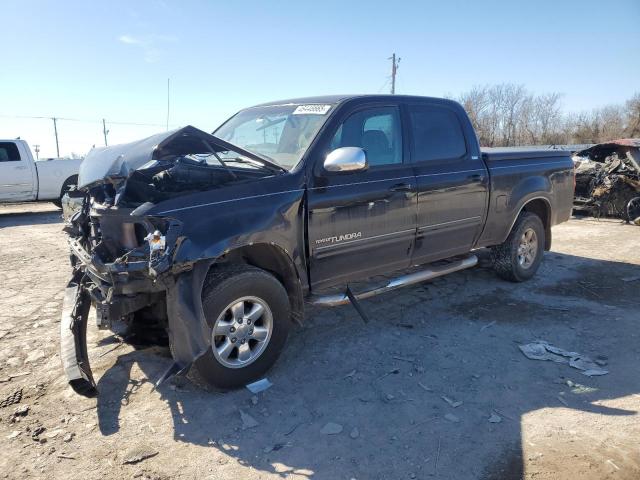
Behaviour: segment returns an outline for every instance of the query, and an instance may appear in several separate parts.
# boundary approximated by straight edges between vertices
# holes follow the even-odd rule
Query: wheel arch
[[[286,289],[291,309],[292,318],[296,324],[302,324],[304,317],[304,296],[301,279],[293,261],[286,251],[275,243],[253,243],[239,246],[227,251],[215,260],[211,267],[233,264],[248,264],[267,271],[276,277]]]
[[[71,183],[77,185],[78,179],[78,174],[73,174],[68,177],[63,181],[61,186],[60,189],[59,198],[61,199],[65,192],[65,187],[68,183],[70,181],[75,181],[75,183]]]
[[[545,250],[550,250],[552,241],[551,230],[551,202],[547,197],[541,196],[534,196],[523,201],[521,206],[517,209],[516,213],[513,217],[506,233],[505,238],[510,234],[517,220],[522,212],[528,212],[537,215],[541,220],[543,224],[545,232]]]

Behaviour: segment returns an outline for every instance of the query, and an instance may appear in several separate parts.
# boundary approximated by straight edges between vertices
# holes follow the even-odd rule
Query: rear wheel
[[[535,214],[528,212],[522,212],[518,218],[505,242],[491,249],[492,257],[495,271],[501,278],[515,282],[521,282],[532,278],[538,270],[543,257],[545,241],[545,231],[541,219]]]
[[[195,361],[198,378],[215,387],[225,389],[241,387],[260,378],[276,361],[284,346],[292,323],[288,296],[282,284],[271,274],[263,270],[250,266],[239,266],[215,270],[210,273],[202,293],[203,310],[210,329],[211,348]]]

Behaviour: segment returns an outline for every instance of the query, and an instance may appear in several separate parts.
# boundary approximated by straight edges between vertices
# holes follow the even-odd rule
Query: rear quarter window
[[[9,142],[0,142],[0,162],[19,161],[21,160],[19,152],[17,147],[15,143]]]
[[[466,154],[466,144],[464,134],[458,118],[454,112],[446,108],[436,106],[420,105],[410,105],[409,110],[412,135],[412,157],[414,162],[433,161],[451,159],[458,159]]]

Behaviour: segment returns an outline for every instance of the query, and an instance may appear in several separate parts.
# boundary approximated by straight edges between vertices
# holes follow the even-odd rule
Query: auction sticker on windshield
[[[311,105],[301,105],[297,106],[295,110],[291,113],[294,115],[299,114],[310,114],[323,115],[327,113],[330,109],[332,105],[325,105],[313,104]]]

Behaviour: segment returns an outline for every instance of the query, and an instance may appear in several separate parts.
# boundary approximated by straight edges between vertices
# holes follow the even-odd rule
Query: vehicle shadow
[[[497,280],[482,257],[480,267],[363,302],[371,323],[365,325],[350,306],[308,312],[306,325],[291,336],[288,349],[268,376],[275,386],[255,397],[245,389],[224,393],[207,392],[186,381],[168,381],[157,390],[171,417],[173,441],[215,448],[223,458],[274,476],[300,478],[436,478],[504,480],[519,479],[538,469],[559,473],[552,478],[569,478],[553,469],[580,472],[581,465],[593,465],[582,478],[601,478],[610,473],[600,455],[605,455],[622,470],[617,478],[638,478],[638,462],[596,443],[578,436],[602,415],[623,431],[636,421],[637,409],[618,405],[626,397],[640,394],[640,358],[637,353],[638,282],[620,280],[640,273],[640,266],[554,253],[549,253],[536,280],[516,285]],[[138,410],[136,395],[148,395],[149,382],[155,382],[171,363],[167,348],[154,347],[122,353],[100,379],[97,411],[100,431],[107,436],[120,431],[123,415],[151,415],[149,408]],[[517,346],[541,338],[559,347],[602,359],[611,373],[598,377],[587,377],[567,365],[526,359]],[[533,426],[541,417],[547,425],[559,422],[558,431],[538,434]],[[332,436],[321,431],[329,422],[341,425],[343,431]],[[241,411],[258,422],[254,427],[241,417]],[[568,440],[569,425],[578,431]]]
[[[24,211],[24,209],[13,211],[15,210],[4,207],[0,209],[0,228],[18,226],[38,225],[43,224],[63,223],[60,210],[56,209],[46,210],[42,211],[38,210],[28,211]]]

